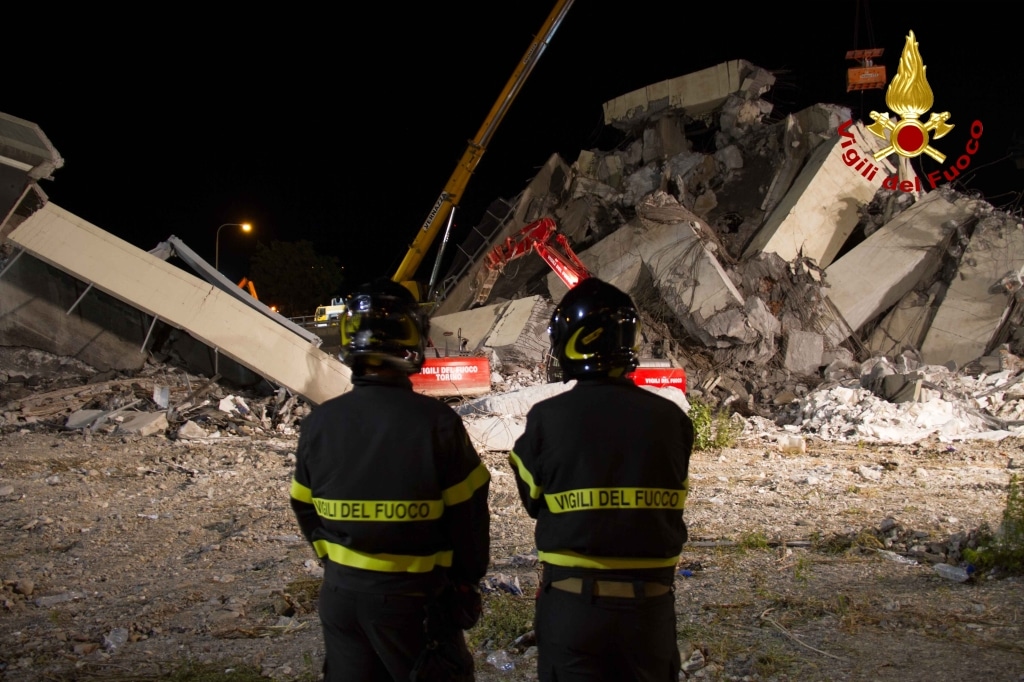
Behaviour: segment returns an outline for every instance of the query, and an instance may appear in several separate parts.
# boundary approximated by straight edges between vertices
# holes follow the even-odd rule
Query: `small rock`
[[[861,466],[857,469],[860,476],[867,480],[874,481],[880,481],[882,477],[881,472],[866,466]]]
[[[189,419],[178,429],[177,434],[178,439],[184,440],[197,439],[204,439],[209,437],[205,430]]]
[[[706,666],[706,661],[701,649],[698,648],[693,650],[688,660],[682,664],[682,670],[687,674],[692,674]]]

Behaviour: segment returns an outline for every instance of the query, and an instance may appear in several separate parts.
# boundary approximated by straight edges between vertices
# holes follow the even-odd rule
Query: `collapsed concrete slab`
[[[788,261],[803,256],[811,258],[822,268],[828,267],[860,221],[859,208],[872,200],[883,180],[896,172],[896,167],[884,159],[876,161],[869,157],[879,146],[861,123],[846,122],[837,135],[817,148],[810,157],[783,200],[774,209],[742,255],[749,257],[759,252],[774,252]]]
[[[180,329],[262,376],[293,391],[315,405],[351,389],[350,372],[341,362],[323,352],[315,345],[208,283],[108,233],[52,203],[48,203],[32,215],[9,235],[9,240],[32,256],[68,273],[87,284],[86,293],[92,286],[152,316],[151,326],[159,319]]]
[[[695,117],[710,112],[719,106],[732,94],[742,90],[751,91],[756,98],[774,83],[774,77],[745,60],[732,60],[686,75],[652,84],[608,101],[603,106],[605,123],[618,127],[629,127],[655,117],[660,113],[674,109],[681,109]]]
[[[932,365],[952,361],[961,366],[989,351],[1015,300],[1013,294],[1020,290],[1021,276],[1024,272],[1024,234],[1020,221],[1010,214],[988,216],[977,224],[959,264],[957,277],[953,278],[933,318],[920,348],[923,361]]]
[[[865,341],[865,347],[873,355],[895,357],[906,351],[916,351],[920,348],[934,312],[933,306],[939,286],[933,286],[929,292],[912,291],[906,294],[883,318]]]
[[[945,199],[940,192],[933,191],[862,242],[825,270],[828,289],[827,298],[835,308],[836,319],[824,322],[827,338],[837,346],[869,321],[879,316],[922,281],[936,274],[948,240],[973,216],[968,210]]]
[[[701,239],[711,231],[698,217],[669,198],[641,214],[645,217],[616,232],[580,254],[580,258],[593,274],[609,281],[615,281],[624,273],[633,269],[638,261],[643,264],[662,300],[676,315],[689,332],[713,346],[717,342],[705,330],[705,322],[718,312],[734,306],[743,307],[743,298],[715,256],[714,247]],[[560,300],[567,290],[566,285],[553,273],[548,275],[548,289],[553,300]]]

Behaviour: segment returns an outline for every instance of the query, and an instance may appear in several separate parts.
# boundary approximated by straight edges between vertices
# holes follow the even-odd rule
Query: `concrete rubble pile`
[[[541,257],[520,257],[495,276],[485,255],[538,219],[551,217],[590,272],[629,292],[642,310],[645,360],[686,369],[687,395],[784,428],[822,437],[910,441],[932,432],[944,437],[1015,433],[1022,425],[1020,305],[1024,280],[1024,231],[1018,218],[979,199],[918,177],[908,161],[895,155],[874,157],[885,145],[844,107],[823,103],[780,117],[767,99],[775,75],[740,59],[624,94],[604,104],[605,124],[622,138],[613,150],[582,150],[572,164],[553,154],[514,201],[496,200],[459,250],[443,283],[431,325],[434,339],[456,337],[465,352],[491,358],[493,395],[518,396],[515,408],[476,401],[467,405],[466,420],[499,417],[504,431],[536,397],[565,387],[546,385],[547,320],[567,287]],[[159,334],[158,320],[174,324],[170,338],[196,337],[198,350],[164,346],[155,360],[204,356],[206,377],[235,370],[283,387],[316,405],[330,377],[333,394],[348,387],[347,372],[326,348],[303,347],[299,366],[261,367],[232,347],[231,324],[206,325],[213,313],[190,305],[179,311],[162,294],[113,302],[76,284],[48,302],[37,282],[60,275],[27,258],[0,281],[15,294],[0,300],[0,345],[32,346],[64,356],[79,347],[100,371],[143,363],[134,329],[148,329],[143,347]],[[12,210],[0,233],[29,252],[74,238],[90,248],[115,249],[141,283],[176,270],[59,208],[48,207],[40,189]],[[88,304],[103,307],[76,332],[73,326],[46,340],[33,321],[46,306],[51,324],[74,325],[66,311]],[[294,416],[280,391],[257,406],[260,428],[285,429]],[[251,314],[198,280],[183,292],[226,315]],[[90,284],[107,274],[67,252],[65,272]],[[10,401],[2,417],[11,424],[39,417],[30,409]],[[63,163],[47,143],[38,150],[48,173]],[[118,321],[105,345],[98,319]],[[291,357],[259,348],[258,359]],[[302,345],[285,332],[274,344]],[[269,338],[281,330],[261,317]]]
[[[498,244],[541,217],[552,217],[590,272],[629,292],[644,312],[646,353],[687,369],[689,394],[751,414],[793,420],[794,405],[816,389],[838,385],[841,378],[886,400],[928,400],[921,374],[944,370],[944,381],[970,383],[944,392],[961,398],[977,391],[985,395],[959,411],[984,411],[987,428],[1013,428],[1020,421],[1015,399],[994,390],[1021,349],[1019,297],[1024,260],[1024,234],[1019,218],[943,184],[930,191],[905,160],[890,164],[896,155],[860,164],[885,145],[842,107],[823,103],[772,121],[772,105],[763,98],[775,82],[773,74],[740,59],[627,94],[604,104],[605,123],[623,132],[623,142],[612,151],[584,150],[571,165],[554,154],[495,226],[482,225],[474,233],[493,233],[487,245]],[[547,313],[567,288],[540,257],[530,257],[508,265],[496,282],[488,280],[487,305],[537,296]],[[481,257],[467,264],[456,262],[435,319],[456,318],[479,305],[487,265]],[[902,378],[877,381],[879,362]],[[486,249],[467,241],[463,253]],[[492,356],[500,364],[509,352]],[[813,400],[799,410],[814,411]]]
[[[307,403],[281,389],[274,390],[265,385],[234,391],[221,384],[221,376],[205,377],[153,360],[136,372],[101,371],[73,359],[23,347],[0,347],[0,426],[19,428],[58,425],[61,429],[87,434],[111,435],[128,438],[165,434],[184,442],[223,442],[296,436],[302,419],[311,409]]]

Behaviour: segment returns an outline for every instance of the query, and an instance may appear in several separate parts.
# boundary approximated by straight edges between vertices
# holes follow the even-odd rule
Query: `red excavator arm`
[[[508,263],[535,251],[552,269],[568,288],[574,288],[580,281],[593,276],[572,249],[567,238],[558,232],[557,224],[551,217],[545,217],[524,227],[516,234],[509,237],[486,255],[484,263],[483,280],[474,303],[481,304],[486,301],[494,284]]]

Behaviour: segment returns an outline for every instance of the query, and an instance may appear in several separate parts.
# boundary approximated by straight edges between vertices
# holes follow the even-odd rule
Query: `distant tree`
[[[310,241],[294,242],[272,241],[269,246],[258,243],[250,264],[251,273],[248,277],[255,283],[261,301],[269,305],[275,305],[284,316],[291,317],[313,315],[317,306],[329,303],[332,297],[340,295],[344,282],[343,269],[336,257],[318,254]]]

